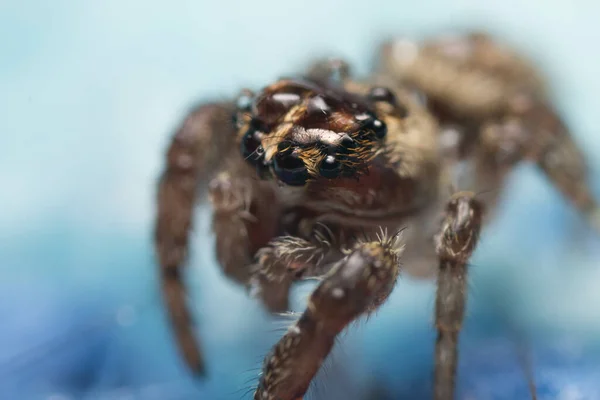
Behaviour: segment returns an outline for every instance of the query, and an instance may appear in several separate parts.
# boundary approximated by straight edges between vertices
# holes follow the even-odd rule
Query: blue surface
[[[150,236],[154,186],[169,134],[193,103],[207,96],[233,96],[241,86],[260,87],[277,76],[299,70],[315,55],[340,54],[354,63],[359,73],[366,71],[378,39],[395,34],[422,34],[456,26],[486,27],[528,52],[542,64],[552,80],[555,100],[591,159],[596,184],[600,175],[597,111],[600,107],[600,55],[597,51],[599,2],[490,1],[368,2],[317,1],[287,2],[105,0],[93,2],[64,1],[0,1],[0,198],[0,399],[240,399],[255,380],[262,357],[288,322],[270,320],[243,292],[220,277],[214,260],[206,210],[200,210],[189,277],[199,325],[208,354],[212,378],[202,385],[187,377],[170,338],[156,288]],[[468,323],[461,340],[460,388],[462,399],[528,399],[525,377],[519,366],[513,330],[519,330],[533,349],[533,366],[541,399],[600,399],[600,267],[600,243],[534,169],[523,167],[516,174],[497,222],[486,233],[473,264]],[[403,279],[378,315],[351,328],[313,388],[312,398],[358,399],[376,386],[393,398],[423,398],[429,390],[434,335],[431,326],[433,286]],[[302,286],[296,291],[298,311],[311,286]]]

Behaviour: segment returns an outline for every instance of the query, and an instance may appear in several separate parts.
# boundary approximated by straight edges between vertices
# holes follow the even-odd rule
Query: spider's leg
[[[386,300],[393,288],[399,272],[399,251],[394,238],[383,237],[378,241],[357,243],[347,256],[335,264],[311,295],[306,309],[300,318],[279,341],[265,359],[261,378],[254,396],[254,400],[298,400],[304,396],[313,378],[332,349],[337,335],[349,324],[363,314],[373,311]]]
[[[438,333],[435,352],[434,395],[434,400],[450,400],[454,398],[455,380],[458,356],[458,338],[463,320],[467,295],[467,265],[470,257],[476,247],[483,217],[483,206],[475,197],[474,193],[464,192],[455,193],[447,204],[445,216],[440,231],[435,238],[436,251],[439,258],[439,266],[435,312],[435,320]]]
[[[206,104],[191,112],[177,131],[172,139],[167,152],[165,166],[158,184],[157,203],[154,231],[154,240],[160,271],[162,293],[177,340],[179,349],[189,367],[198,375],[205,375],[205,368],[202,353],[193,335],[191,318],[186,302],[185,290],[182,278],[181,269],[186,260],[190,231],[192,227],[194,207],[199,197],[199,184],[212,173],[220,158],[231,146],[235,138],[234,128],[231,123],[232,107],[226,104]]]
[[[219,173],[209,184],[209,196],[213,211],[212,227],[216,240],[215,245],[216,254],[219,265],[226,276],[240,284],[247,285],[251,276],[252,257],[256,250],[262,248],[276,233],[275,229],[278,215],[278,207],[271,191],[259,185],[256,180],[246,176],[235,165]]]
[[[536,103],[525,95],[516,95],[510,106],[511,110],[504,118],[483,124],[480,133],[480,145],[478,157],[478,171],[490,172],[480,175],[489,182],[501,182],[507,172],[521,160],[529,160],[535,163],[551,183],[588,221],[596,229],[600,232],[600,206],[594,198],[589,182],[589,171],[582,149],[577,145],[568,129],[556,113],[548,104]]]
[[[530,135],[523,121],[519,118],[512,116],[503,118],[488,120],[478,128],[476,137],[471,139],[470,146],[472,146],[474,162],[474,182],[472,186],[477,187],[482,193],[493,192],[485,197],[490,217],[501,195],[496,189],[504,185],[508,176],[526,157]]]
[[[567,129],[554,112],[544,104],[535,105],[526,101],[526,99],[520,99],[522,111],[514,104],[514,110],[502,118],[488,121],[481,126],[475,153],[478,187],[493,188],[501,185],[510,171],[520,162],[526,160],[533,161],[569,202],[600,232],[600,208],[592,193],[589,183],[589,173],[582,151],[575,143]]]
[[[324,237],[319,237],[313,242],[294,236],[279,236],[270,241],[268,245],[257,252],[256,257],[256,264],[252,267],[253,273],[251,284],[253,295],[258,297],[271,312],[281,312],[289,310],[289,291],[293,282],[298,279],[322,275],[324,261],[331,244]]]
[[[543,104],[529,106],[524,100],[522,117],[526,124],[531,127],[532,137],[529,154],[550,181],[562,194],[568,200],[576,207],[578,211],[586,217],[593,227],[600,231],[600,208],[592,193],[589,183],[589,171],[582,149],[577,145],[568,129],[555,111],[550,106]]]

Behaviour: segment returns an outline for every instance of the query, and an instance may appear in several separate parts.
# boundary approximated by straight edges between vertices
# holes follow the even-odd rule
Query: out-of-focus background
[[[210,377],[204,384],[190,379],[178,357],[162,308],[156,282],[151,237],[155,185],[169,136],[191,106],[206,97],[233,97],[242,86],[259,88],[278,76],[298,71],[317,55],[337,55],[352,61],[358,74],[366,73],[381,39],[405,34],[417,37],[455,28],[479,28],[488,30],[537,59],[552,83],[553,99],[591,160],[596,192],[600,197],[600,138],[598,131],[600,80],[599,25],[600,3],[589,1],[380,1],[229,1],[153,0],[55,1],[8,0],[0,3],[0,341],[0,399],[248,399],[263,357],[290,320],[268,318],[245,293],[222,278],[214,261],[207,211],[200,209],[188,279],[199,331],[208,355]],[[534,169],[524,166],[515,173],[497,220],[485,233],[473,263],[468,321],[461,337],[460,392],[462,399],[528,399],[527,382],[518,356],[529,352],[541,399],[600,399],[600,241]],[[432,327],[434,285],[403,279],[377,316],[351,327],[312,389],[308,399],[422,399],[430,393],[434,333]],[[298,312],[312,286],[306,285],[295,291]]]

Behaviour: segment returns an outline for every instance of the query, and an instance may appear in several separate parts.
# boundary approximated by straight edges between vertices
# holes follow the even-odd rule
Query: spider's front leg
[[[259,384],[254,396],[254,400],[298,400],[304,396],[313,378],[332,349],[337,335],[349,324],[363,314],[373,311],[385,301],[391,292],[399,273],[399,249],[396,243],[396,236],[389,238],[384,235],[380,241],[357,243],[353,248],[342,260],[336,263],[311,295],[306,309],[300,318],[277,343],[265,360]]]
[[[483,213],[483,205],[476,199],[474,194],[469,192],[458,192],[452,196],[446,207],[446,211],[440,231],[435,238],[436,251],[439,258],[439,266],[435,312],[435,320],[438,333],[435,352],[434,395],[434,400],[450,400],[454,398],[456,372],[458,357],[458,338],[464,317],[467,294],[467,270],[468,262],[476,247],[482,223]]]
[[[199,184],[206,180],[219,164],[218,160],[229,151],[235,138],[235,132],[231,123],[231,117],[234,108],[232,104],[215,104],[202,105],[190,113],[172,138],[166,156],[166,164],[158,184],[157,203],[154,232],[155,247],[160,267],[161,287],[163,296],[180,351],[189,367],[197,374],[205,375],[205,368],[202,353],[193,334],[191,317],[186,303],[185,288],[183,283],[181,269],[186,260],[188,250],[189,236],[192,226],[194,207],[199,199]]]
[[[251,269],[252,257],[256,250],[263,247],[275,233],[276,219],[278,214],[277,203],[273,197],[273,192],[262,186],[254,179],[243,173],[247,166],[236,160],[209,182],[209,197],[213,212],[212,228],[215,235],[215,250],[218,263],[224,274],[229,278],[243,285],[247,285],[251,276]]]

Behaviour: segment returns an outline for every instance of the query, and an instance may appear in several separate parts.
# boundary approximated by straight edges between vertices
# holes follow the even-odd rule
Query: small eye
[[[369,130],[375,133],[375,134],[378,139],[382,139],[386,136],[387,132],[387,127],[385,123],[373,115],[369,113],[367,114],[363,114],[357,117],[358,120],[362,122],[363,129]]]
[[[309,176],[308,172],[304,163],[299,157],[292,152],[292,147],[288,146],[284,150],[279,152],[274,156],[273,163],[273,168],[278,177],[282,182],[291,186],[303,186],[306,182]],[[281,143],[277,148],[282,148]]]
[[[375,87],[370,90],[369,96],[372,101],[379,102],[385,102],[395,106],[397,103],[396,97],[393,92],[389,89],[385,87]]]
[[[372,101],[377,102],[384,102],[393,106],[396,115],[401,118],[405,118],[408,114],[408,110],[405,105],[398,101],[394,93],[389,89],[385,87],[373,87],[369,93],[369,97]]]
[[[343,147],[344,148],[348,149],[352,149],[356,147],[356,143],[350,136],[346,135],[342,138],[341,144]]]
[[[342,158],[347,158],[348,155],[354,152],[355,152],[358,147],[358,145],[356,141],[348,136],[347,136],[342,139],[342,140],[340,144],[336,150],[337,156],[339,159],[341,155]]]
[[[261,159],[264,153],[261,143],[259,139],[259,132],[255,124],[251,122],[250,126],[244,135],[241,142],[241,151],[244,158],[252,163],[256,163],[257,161]]]
[[[378,119],[374,119],[371,123],[372,128],[374,131],[378,139],[380,139],[384,138],[387,133],[387,126],[382,121]]]
[[[324,177],[329,179],[333,179],[339,176],[341,171],[341,163],[332,155],[327,155],[323,160],[320,165],[319,169],[319,173]]]

